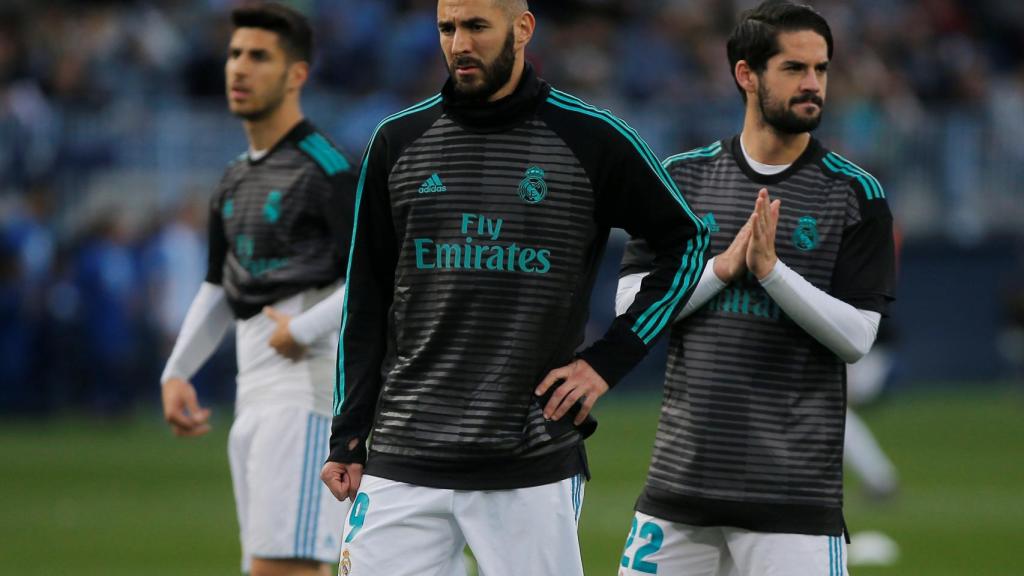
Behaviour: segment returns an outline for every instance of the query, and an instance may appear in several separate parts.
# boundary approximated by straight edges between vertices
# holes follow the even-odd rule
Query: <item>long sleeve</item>
[[[295,341],[305,346],[326,335],[338,327],[338,320],[341,315],[344,303],[345,287],[343,283],[339,288],[304,312],[292,319],[289,325],[289,329]]]
[[[817,288],[779,260],[769,274],[760,282],[771,297],[793,321],[847,363],[854,363],[869,351],[877,335],[881,313],[857,309]]]
[[[602,120],[603,139],[599,142],[600,150],[593,150],[598,144],[595,134],[575,146],[588,170],[598,198],[597,217],[601,225],[625,229],[632,237],[644,238],[654,255],[650,274],[644,278],[632,305],[615,319],[603,338],[579,353],[612,387],[641,360],[688,300],[703,271],[710,239],[707,227],[692,213],[679,189],[642,139],[623,122],[605,112],[587,108],[554,94],[551,103],[556,106]]]
[[[189,308],[171,354],[160,379],[161,383],[173,378],[190,379],[215,350],[234,320],[222,287],[204,281]]]
[[[714,272],[714,256],[707,263],[696,288],[684,307],[677,314],[675,321],[680,321],[700,308],[725,288],[726,284],[720,280]],[[620,277],[616,294],[615,310],[617,315],[625,313],[633,302],[639,290],[643,279],[647,276],[648,272],[637,272]]]
[[[381,365],[386,352],[387,316],[392,301],[397,260],[397,245],[390,213],[389,191],[387,185],[388,162],[385,136],[379,129],[367,148],[356,190],[355,211],[341,326],[337,365],[334,408],[329,460],[339,462],[365,462],[367,452],[366,441],[371,429],[382,382]]]

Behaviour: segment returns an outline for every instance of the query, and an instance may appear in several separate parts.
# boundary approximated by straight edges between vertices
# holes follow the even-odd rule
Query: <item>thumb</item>
[[[281,314],[277,310],[270,306],[265,306],[262,311],[264,315],[265,315],[276,322],[279,322],[281,319]]]
[[[204,423],[209,419],[210,414],[210,410],[201,407],[198,402],[197,396],[194,392],[186,396],[186,406],[193,419],[197,424]]]

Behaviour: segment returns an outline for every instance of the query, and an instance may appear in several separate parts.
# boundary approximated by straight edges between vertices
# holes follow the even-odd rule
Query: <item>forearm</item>
[[[190,379],[216,349],[224,335],[233,322],[233,316],[222,287],[204,281],[193,300],[187,313],[174,347],[161,376],[161,384],[172,378]]]
[[[340,287],[322,300],[304,312],[292,318],[289,324],[289,329],[294,340],[304,346],[308,346],[316,340],[329,334],[339,328],[345,293],[345,285],[343,282]]]
[[[700,308],[727,286],[714,272],[714,257],[708,261],[696,288],[683,308],[677,315],[674,321],[679,321],[688,316]],[[626,276],[620,279],[618,286],[615,305],[616,315],[622,315],[633,302],[640,289],[642,280],[646,277],[648,273],[638,273]]]
[[[769,274],[760,281],[767,293],[794,322],[847,363],[854,363],[869,351],[876,338],[881,315],[876,312],[858,309],[820,290],[779,260]]]

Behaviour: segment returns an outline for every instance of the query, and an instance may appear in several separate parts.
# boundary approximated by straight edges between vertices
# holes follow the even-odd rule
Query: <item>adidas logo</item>
[[[702,219],[705,224],[708,228],[710,232],[715,233],[720,231],[720,227],[717,223],[713,212],[708,212]]]
[[[447,187],[442,182],[438,174],[434,173],[427,179],[421,185],[417,191],[421,194],[447,192]]]

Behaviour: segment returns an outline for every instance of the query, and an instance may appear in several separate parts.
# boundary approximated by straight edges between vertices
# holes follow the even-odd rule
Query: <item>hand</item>
[[[364,468],[363,464],[353,463],[342,463],[327,461],[321,469],[320,478],[337,500],[343,501],[347,498],[353,500],[358,492]]]
[[[582,424],[599,397],[606,393],[609,387],[603,378],[585,361],[580,358],[567,365],[550,371],[535,391],[535,395],[542,396],[559,380],[564,380],[553,393],[544,410],[544,417],[550,420],[560,420],[579,400],[581,407],[574,421],[575,426]]]
[[[165,420],[169,423],[173,433],[177,436],[200,436],[210,431],[211,427],[209,423],[211,411],[199,406],[195,389],[191,383],[178,378],[171,378],[162,384],[162,400]]]
[[[746,253],[746,264],[748,269],[760,280],[766,277],[773,269],[778,259],[775,250],[775,238],[781,202],[780,200],[770,201],[767,189],[762,188],[759,192],[754,211],[749,222],[752,228],[751,234]]]
[[[292,317],[284,313],[280,312],[269,306],[265,306],[262,313],[276,323],[276,327],[268,342],[270,346],[281,355],[292,360],[298,360],[305,352],[305,347],[294,339],[290,331],[289,326]]]
[[[728,284],[742,277],[747,270],[746,261],[748,245],[752,230],[752,218],[750,218],[737,234],[728,248],[714,258],[714,273],[723,283]]]

